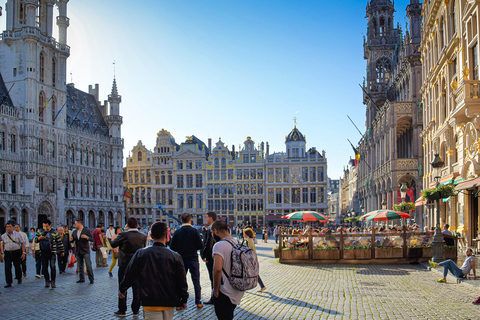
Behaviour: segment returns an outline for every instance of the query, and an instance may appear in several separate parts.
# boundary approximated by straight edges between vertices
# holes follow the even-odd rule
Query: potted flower
[[[406,202],[404,201],[399,204],[395,204],[393,207],[395,211],[407,212],[408,211],[415,210],[415,204],[412,202]]]
[[[340,251],[338,247],[318,246],[320,247],[315,247],[313,250],[313,259],[328,260],[336,260],[340,259]]]
[[[450,196],[454,195],[454,190],[455,186],[452,184],[447,184],[445,185],[439,185],[432,189],[425,189],[421,191],[421,192],[423,199],[434,200],[436,200],[450,197]]]
[[[371,249],[370,245],[348,245],[348,244],[344,246],[343,255],[343,259],[350,260],[371,259]]]
[[[274,257],[277,258],[279,258],[279,248],[277,245],[274,249],[273,247],[274,255]]]
[[[308,260],[309,258],[309,254],[308,247],[307,247],[303,245],[299,247],[285,248],[282,251],[282,255],[281,259],[284,260]]]

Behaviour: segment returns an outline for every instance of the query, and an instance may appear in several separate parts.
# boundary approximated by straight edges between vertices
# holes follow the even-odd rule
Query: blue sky
[[[307,146],[326,151],[330,178],[338,178],[353,153],[347,138],[356,143],[361,136],[347,119],[347,113],[364,131],[365,107],[362,103],[362,92],[358,85],[363,82],[366,63],[363,57],[363,36],[366,32],[365,1],[330,1],[316,0],[266,1],[256,0],[228,1],[198,0],[180,1],[147,0],[137,1],[115,0],[73,0],[68,3],[69,24],[68,43],[71,47],[71,55],[68,61],[68,83],[72,78],[77,88],[87,91],[89,84],[100,83],[100,100],[105,100],[110,92],[113,78],[113,61],[116,61],[116,75],[119,92],[122,96],[121,113],[124,120],[122,131],[125,142],[124,156],[141,140],[151,150],[154,146],[157,132],[164,128],[170,131],[179,143],[187,136],[194,134],[205,142],[211,137],[214,143],[220,137],[230,148],[234,144],[236,148],[249,136],[258,144],[262,141],[269,141],[271,151],[285,151],[284,140],[293,127],[293,118],[297,117],[297,126],[307,139]],[[396,0],[396,21],[405,29],[405,9],[409,1]]]

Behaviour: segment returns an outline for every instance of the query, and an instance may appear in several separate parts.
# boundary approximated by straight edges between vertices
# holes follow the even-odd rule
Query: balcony
[[[459,83],[457,88],[455,88],[454,95],[455,96],[456,108],[452,113],[451,117],[456,119],[458,124],[468,122],[480,114],[480,80],[464,80]]]
[[[41,33],[40,29],[35,27],[23,27],[22,29],[17,31],[5,30],[1,36],[0,40],[4,40],[10,45],[12,41],[28,37],[35,37],[43,43],[54,47],[58,50],[64,53],[68,56],[70,53],[70,47],[67,45],[58,43],[54,38]]]

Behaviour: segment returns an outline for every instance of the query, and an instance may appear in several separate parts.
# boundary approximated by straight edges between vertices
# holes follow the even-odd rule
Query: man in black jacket
[[[213,298],[213,279],[212,275],[213,265],[213,261],[212,252],[215,241],[214,240],[209,226],[205,234],[203,248],[201,254],[202,259],[206,264],[210,279],[211,283],[212,293]],[[206,223],[210,226],[217,220],[217,214],[214,212],[207,212]],[[213,301],[212,297],[209,301],[205,302],[205,304],[213,304]]]
[[[119,247],[118,266],[119,266],[118,273],[118,283],[120,285],[124,278],[125,272],[130,261],[135,253],[140,249],[145,247],[146,240],[146,236],[139,232],[137,228],[138,224],[135,218],[132,217],[127,220],[128,231],[124,232],[121,232],[111,244],[111,248]],[[133,295],[132,305],[131,306],[134,316],[138,316],[140,307],[139,286],[138,281],[134,281],[132,285]],[[118,305],[118,311],[113,314],[120,317],[126,317],[127,304],[126,291],[122,297],[119,296]]]
[[[90,243],[93,239],[91,231],[87,228],[83,226],[83,220],[77,218],[74,225],[75,229],[72,234],[70,241],[75,243],[75,253],[77,261],[77,265],[79,268],[79,274],[80,278],[76,283],[81,283],[85,282],[84,269],[84,261],[86,266],[87,272],[89,278],[90,284],[94,284],[94,276],[90,256]]]
[[[184,213],[181,218],[182,222],[182,227],[175,232],[172,238],[170,246],[172,250],[177,252],[182,256],[186,272],[190,271],[195,293],[195,303],[198,308],[202,308],[200,278],[198,256],[197,251],[202,248],[202,242],[200,234],[198,230],[192,227],[191,223],[192,221],[191,214],[187,213]]]
[[[140,290],[139,292],[141,304],[143,308],[145,319],[161,319],[168,320],[173,319],[175,307],[185,310],[188,297],[186,275],[182,259],[180,255],[165,247],[167,239],[167,225],[162,222],[155,222],[151,228],[151,236],[154,241],[153,246],[137,251],[131,260],[127,267],[124,278],[120,285],[119,292],[119,297],[123,299],[128,288],[138,281]]]

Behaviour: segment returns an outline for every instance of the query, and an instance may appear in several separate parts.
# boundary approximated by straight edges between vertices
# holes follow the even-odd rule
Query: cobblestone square
[[[260,293],[255,290],[247,291],[241,304],[236,310],[234,319],[413,319],[480,319],[480,306],[472,305],[471,301],[480,295],[480,288],[464,284],[458,284],[450,277],[445,285],[435,282],[441,276],[438,272],[430,271],[422,265],[295,265],[281,264],[273,256],[274,240],[267,244],[258,242],[257,247],[261,276],[267,287],[266,292]],[[108,277],[108,268],[94,268],[95,284],[77,284],[75,270],[69,268],[66,274],[57,275],[57,289],[48,289],[44,287],[44,280],[34,278],[34,261],[29,254],[27,276],[19,286],[15,281],[12,288],[4,289],[4,266],[1,264],[0,277],[2,285],[0,299],[0,314],[2,319],[49,319],[59,317],[70,319],[117,319],[113,314],[117,309],[117,266],[114,270],[114,278]],[[193,284],[188,279],[190,297],[187,310],[175,312],[175,319],[216,319],[212,305],[207,305],[198,310],[194,304]],[[201,272],[202,294],[204,301],[208,299],[210,292],[210,285],[205,265],[201,262]],[[134,319],[130,309],[127,312],[127,319]]]

